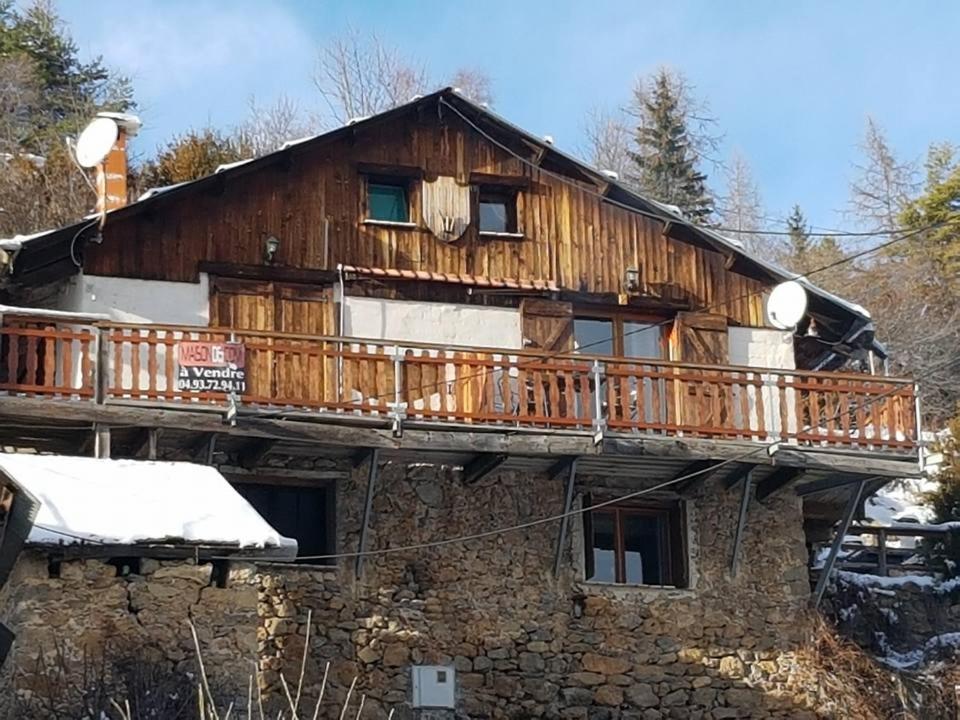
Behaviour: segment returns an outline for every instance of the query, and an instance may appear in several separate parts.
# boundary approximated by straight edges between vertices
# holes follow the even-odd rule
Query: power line
[[[755,455],[765,453],[783,441],[777,440],[761,444],[757,448],[730,459],[721,461],[702,470],[694,471],[647,488],[629,493],[595,504],[590,507],[567,511],[523,523],[502,527],[480,532],[421,543],[371,550],[336,553],[321,555],[310,555],[298,556],[296,560],[334,560],[350,558],[375,556],[423,550],[482,539],[552,523],[596,509],[619,503],[658,491],[708,473],[712,474],[722,467],[743,461]],[[822,428],[826,424],[836,421],[846,414],[856,412],[857,408],[850,408],[846,412],[841,411],[816,426],[806,425],[800,433]],[[903,387],[896,387],[865,400],[859,407],[862,408],[902,391]],[[960,361],[960,357],[956,357],[927,369],[929,373]],[[251,560],[270,560],[270,558],[244,558]],[[919,442],[920,427],[916,428]]]

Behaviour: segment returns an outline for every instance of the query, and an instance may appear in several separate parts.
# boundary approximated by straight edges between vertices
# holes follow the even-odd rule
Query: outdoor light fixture
[[[275,261],[275,257],[280,245],[279,239],[272,235],[267,237],[264,243],[264,261],[271,264]]]
[[[639,291],[640,287],[639,269],[635,268],[628,268],[625,270],[624,281],[624,286],[626,291],[631,292],[635,292]]]

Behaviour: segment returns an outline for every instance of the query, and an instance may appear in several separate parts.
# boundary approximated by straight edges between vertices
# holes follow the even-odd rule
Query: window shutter
[[[715,365],[729,365],[729,356],[726,317],[707,313],[679,312],[675,319],[673,344],[675,361]]]
[[[526,298],[521,302],[522,332],[525,348],[546,350],[559,353],[572,352],[574,339],[574,325],[573,308],[571,303],[537,298]]]

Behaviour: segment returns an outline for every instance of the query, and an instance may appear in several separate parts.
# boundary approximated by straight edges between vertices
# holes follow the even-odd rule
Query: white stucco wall
[[[174,282],[100,276],[81,274],[74,277],[58,300],[56,309],[88,313],[101,313],[118,322],[141,323],[150,322],[177,325],[207,325],[209,321],[209,282],[207,274],[201,273],[199,283]]]
[[[403,301],[369,298],[347,297],[344,310],[344,336],[452,345],[514,349],[520,348],[522,340],[520,311],[515,309],[494,308],[445,303]]]
[[[728,331],[729,357],[731,365],[788,370],[795,369],[795,358],[792,332],[761,328],[739,327],[731,327]],[[776,384],[778,376],[772,374],[762,376],[766,386],[762,390],[764,425],[767,431],[775,435],[781,431],[780,397]],[[748,405],[751,413],[750,428],[758,428],[756,389],[748,388]],[[794,412],[789,412],[787,416],[790,432],[796,431],[796,417]],[[784,395],[786,402],[792,404],[796,402],[795,391],[788,389]],[[738,400],[734,403],[735,413],[740,413],[740,404]],[[739,424],[741,418],[735,418]],[[741,390],[735,387],[735,392]]]

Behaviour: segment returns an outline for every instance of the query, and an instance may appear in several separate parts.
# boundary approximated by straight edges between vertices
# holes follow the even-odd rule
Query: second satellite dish
[[[115,144],[119,136],[119,129],[117,124],[113,119],[102,117],[97,117],[89,123],[81,133],[77,140],[75,149],[77,161],[82,167],[87,168],[95,167],[105,159]]]
[[[767,300],[766,311],[768,321],[775,327],[782,330],[790,330],[796,327],[805,314],[807,307],[807,293],[801,284],[795,281],[787,281],[775,286]]]

